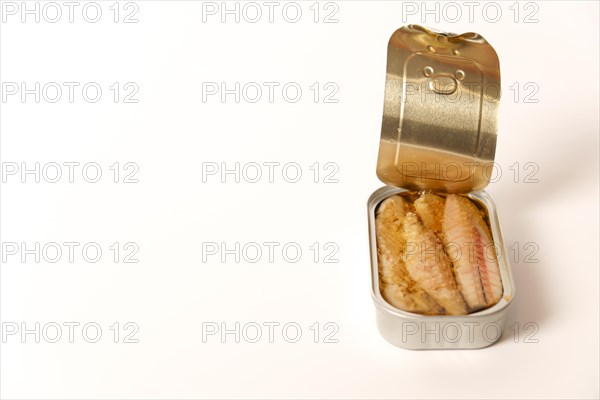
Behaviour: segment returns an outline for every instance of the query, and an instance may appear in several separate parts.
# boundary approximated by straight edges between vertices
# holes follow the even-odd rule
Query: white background
[[[315,24],[313,2],[301,3],[302,16],[297,24],[285,21],[280,3],[270,24],[266,5],[258,2],[264,14],[258,23],[204,15],[202,1],[137,1],[136,24],[121,21],[135,8],[120,6],[119,22],[115,24],[111,2],[99,2],[103,13],[97,24],[84,21],[81,2],[69,24],[66,5],[58,23],[3,13],[0,46],[0,81],[22,83],[79,82],[72,104],[65,89],[57,104],[18,94],[6,97],[0,105],[2,167],[71,162],[100,164],[103,176],[97,184],[84,181],[80,165],[71,184],[65,166],[59,183],[35,182],[32,174],[22,184],[20,174],[7,176],[1,190],[1,240],[5,243],[98,243],[104,253],[96,264],[83,260],[79,246],[72,264],[65,253],[57,263],[6,254],[1,269],[1,317],[3,328],[80,322],[72,344],[65,326],[57,344],[30,335],[4,335],[0,345],[2,398],[367,398],[598,397],[599,258],[598,253],[598,2],[498,2],[484,13],[480,2],[470,18],[464,2],[458,2],[461,18],[443,4],[428,3],[438,13],[422,15],[400,2],[338,1],[321,12]],[[394,30],[407,23],[417,23],[453,32],[477,31],[492,43],[500,57],[503,89],[496,160],[503,175],[487,188],[497,201],[507,246],[511,246],[517,295],[503,339],[492,347],[475,351],[407,351],[389,345],[376,330],[370,287],[366,200],[380,185],[375,173],[383,100],[387,40]],[[303,174],[298,183],[288,183],[277,168],[273,184],[265,174],[257,184],[211,175],[203,182],[201,166],[205,163],[299,163]],[[257,103],[213,96],[202,102],[202,82],[281,83],[271,104],[266,95]],[[279,242],[272,264],[265,253],[257,263],[202,255],[202,242],[250,243]],[[281,323],[271,344],[266,326],[258,343],[213,335],[202,341],[202,328],[204,323]],[[92,104],[81,97],[82,85],[96,81],[104,91],[99,101]],[[281,86],[294,81],[304,90],[299,102],[291,103],[281,96]],[[287,262],[280,253],[285,243],[297,243],[304,251],[298,263]],[[80,328],[93,321],[104,331],[98,343],[87,343]],[[298,343],[287,343],[280,328],[293,321],[303,329]],[[139,183],[123,183],[124,163],[137,163]],[[123,85],[131,81],[139,87],[134,103],[123,103]],[[126,242],[138,244],[137,263],[123,263]],[[336,183],[324,183],[325,162],[337,164]],[[137,324],[136,343],[123,343],[127,321]],[[327,82],[337,85],[336,103],[324,103]],[[109,87],[117,81],[122,86],[117,104]],[[109,247],[117,241],[122,246],[117,264]],[[325,263],[324,256],[337,246],[336,263]],[[337,326],[336,343],[325,343],[324,336]],[[310,87],[317,81],[321,90],[316,104]],[[324,16],[334,11],[338,23],[323,23]],[[119,184],[109,166],[120,162]],[[321,172],[317,184],[311,166],[318,161]],[[310,246],[317,241],[321,249],[316,260]],[[120,323],[118,343],[114,343],[114,322]],[[318,343],[314,343],[314,322],[320,323]]]

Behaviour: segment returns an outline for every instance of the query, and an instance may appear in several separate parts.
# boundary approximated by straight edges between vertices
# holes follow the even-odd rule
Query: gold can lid
[[[500,96],[500,74],[498,57],[494,49],[483,37],[475,33],[454,34],[438,32],[416,25],[408,25],[395,31],[389,40],[383,118],[377,172],[379,179],[387,184],[414,190],[426,189],[449,192],[468,192],[486,187],[491,177],[495,153],[497,132],[497,118]]]

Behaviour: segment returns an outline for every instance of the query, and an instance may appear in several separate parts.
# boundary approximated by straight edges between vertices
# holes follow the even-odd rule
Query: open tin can
[[[410,25],[399,29],[391,36],[389,43],[383,119],[377,171],[378,178],[388,185],[374,192],[368,202],[368,210],[372,276],[372,295],[377,311],[377,325],[382,336],[392,344],[409,349],[452,349],[481,348],[491,345],[501,337],[508,309],[514,297],[514,285],[495,205],[490,195],[482,190],[489,182],[492,174],[497,132],[497,115],[500,97],[500,77],[498,57],[491,45],[477,33],[454,34],[438,32],[415,25]],[[484,214],[496,251],[497,263],[502,283],[502,293],[499,301],[490,307],[463,315],[426,315],[402,310],[387,302],[381,292],[376,217],[378,208],[384,200],[392,196],[409,192],[426,192],[461,195],[479,206]]]

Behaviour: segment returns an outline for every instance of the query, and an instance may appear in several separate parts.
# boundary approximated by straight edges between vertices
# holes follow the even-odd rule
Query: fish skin
[[[423,193],[418,199],[413,202],[416,213],[421,220],[425,228],[432,230],[438,236],[442,231],[442,222],[444,213],[445,201],[443,197],[429,193]]]
[[[407,249],[405,263],[409,276],[439,304],[445,309],[447,314],[454,315],[466,315],[468,310],[454,278],[452,264],[443,250],[443,245],[440,240],[432,231],[425,228],[415,213],[409,211],[404,218],[403,229],[404,237],[407,243]],[[412,243],[419,247],[408,252],[408,246]]]
[[[405,245],[402,227],[406,214],[409,209],[408,203],[401,196],[391,196],[382,202],[378,209],[376,219],[377,246],[381,294],[388,303],[402,310],[415,313],[435,315],[444,313],[444,309],[439,305],[421,288],[410,278],[404,264],[404,255]]]
[[[444,242],[449,254],[453,246],[455,251],[457,245],[460,250],[452,258],[457,283],[469,307],[473,311],[489,307],[497,303],[502,296],[503,290],[499,267],[492,239],[488,227],[479,210],[470,200],[462,196],[452,194],[447,196],[445,204],[445,209],[442,227]]]

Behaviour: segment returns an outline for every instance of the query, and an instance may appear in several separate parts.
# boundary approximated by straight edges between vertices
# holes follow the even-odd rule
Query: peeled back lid
[[[415,25],[409,25],[395,31],[389,42],[383,118],[377,172],[379,179],[387,184],[414,190],[425,189],[449,192],[467,192],[483,188],[488,184],[492,173],[497,133],[497,115],[500,97],[500,83],[499,60],[492,46],[482,37],[476,33],[454,34],[437,32]]]

